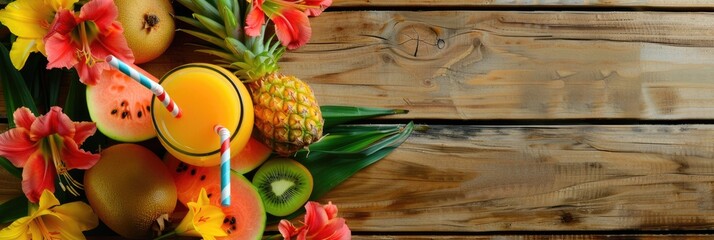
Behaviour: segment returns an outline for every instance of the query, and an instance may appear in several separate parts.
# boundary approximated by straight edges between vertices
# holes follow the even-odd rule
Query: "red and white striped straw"
[[[166,93],[161,85],[151,80],[146,76],[122,61],[112,55],[108,55],[105,60],[113,67],[141,84],[145,87],[152,91],[152,92],[162,103],[171,114],[176,118],[180,118],[182,114],[179,108],[175,102],[169,97],[168,93]]]
[[[221,145],[220,150],[221,165],[220,163],[221,173],[221,204],[224,206],[230,206],[230,188],[231,190],[230,181],[230,131],[224,127],[220,125],[215,125],[214,130],[220,137],[220,141]]]

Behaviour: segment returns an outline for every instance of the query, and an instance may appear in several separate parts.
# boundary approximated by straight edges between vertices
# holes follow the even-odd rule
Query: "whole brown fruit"
[[[162,161],[151,151],[139,145],[133,144],[118,144],[105,149],[101,153],[101,158],[92,168],[86,171],[84,178],[85,191],[90,205],[101,221],[118,234],[124,237],[137,239],[150,237],[152,232],[152,224],[163,215],[173,213],[177,200],[177,191],[172,177]]]
[[[124,30],[124,35],[127,41],[129,47],[133,52],[135,59],[135,64],[139,64],[148,62],[158,57],[168,49],[174,37],[175,31],[175,23],[173,17],[173,8],[169,0],[113,0],[118,10],[118,15],[117,20],[121,23]]]

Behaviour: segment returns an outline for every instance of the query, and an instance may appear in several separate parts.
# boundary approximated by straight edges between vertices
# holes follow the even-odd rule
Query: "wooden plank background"
[[[502,0],[482,1],[441,0],[347,0],[335,2],[334,9],[311,21],[314,34],[309,44],[298,51],[286,54],[281,64],[284,73],[294,74],[311,84],[321,104],[341,104],[410,109],[410,114],[389,117],[390,122],[416,121],[431,128],[416,133],[391,155],[362,171],[320,200],[335,202],[358,239],[505,239],[709,239],[714,223],[714,83],[714,1],[683,0],[537,1]],[[143,67],[157,76],[183,63],[210,61],[211,57],[199,54],[185,54],[193,48],[184,44],[196,40],[179,33],[170,51]],[[519,125],[499,124],[499,120],[517,120]],[[478,125],[485,120],[491,125]]]

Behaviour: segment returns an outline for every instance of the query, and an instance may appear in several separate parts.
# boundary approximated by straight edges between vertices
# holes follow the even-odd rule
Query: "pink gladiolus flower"
[[[73,179],[67,172],[72,169],[89,169],[100,159],[99,154],[93,154],[78,148],[87,138],[95,133],[97,127],[91,122],[72,122],[70,118],[62,112],[61,107],[52,107],[48,113],[42,116],[35,117],[29,109],[23,107],[17,109],[13,114],[16,127],[0,134],[0,156],[6,157],[14,166],[23,168],[22,179],[22,190],[31,202],[37,202],[45,189],[54,192],[55,178],[59,178],[60,186],[71,193],[78,195],[74,188],[82,188],[82,184]]]
[[[257,36],[261,34],[262,26],[266,23],[265,16],[275,23],[275,31],[281,44],[289,49],[296,49],[306,44],[311,36],[311,31],[310,24],[305,11],[308,7],[303,3],[298,3],[288,0],[253,0],[251,9],[246,18],[246,24],[245,31],[250,36]]]
[[[297,228],[290,222],[282,219],[279,225],[279,230],[282,236],[286,239],[293,239],[293,236],[299,240],[312,240],[346,240],[351,239],[351,232],[345,222],[345,218],[338,218],[337,216],[338,208],[330,202],[326,206],[321,206],[319,203],[310,201],[305,206],[306,212],[304,226]]]
[[[71,11],[66,9],[58,11],[48,33],[45,37],[45,43],[48,61],[47,68],[69,68],[74,67],[77,71],[82,82],[89,85],[95,84],[103,70],[110,68],[109,64],[103,61],[109,54],[113,55],[126,62],[133,63],[134,57],[123,35],[123,29],[116,19],[118,11],[112,0],[93,0],[83,5],[78,16]]]

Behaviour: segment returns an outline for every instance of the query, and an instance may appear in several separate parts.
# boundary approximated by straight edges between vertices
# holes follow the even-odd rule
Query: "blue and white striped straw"
[[[179,108],[175,102],[169,97],[168,93],[166,93],[161,85],[153,81],[127,64],[112,55],[108,55],[105,60],[113,67],[138,82],[142,85],[151,90],[153,94],[157,97],[172,115],[177,118],[181,118],[181,112]]]
[[[230,142],[230,134],[229,130],[224,127],[220,125],[215,125],[214,130],[220,137],[220,141],[221,145],[220,149],[221,165],[220,163],[221,173],[221,202],[222,206],[230,206],[230,194],[231,190],[230,181]]]

